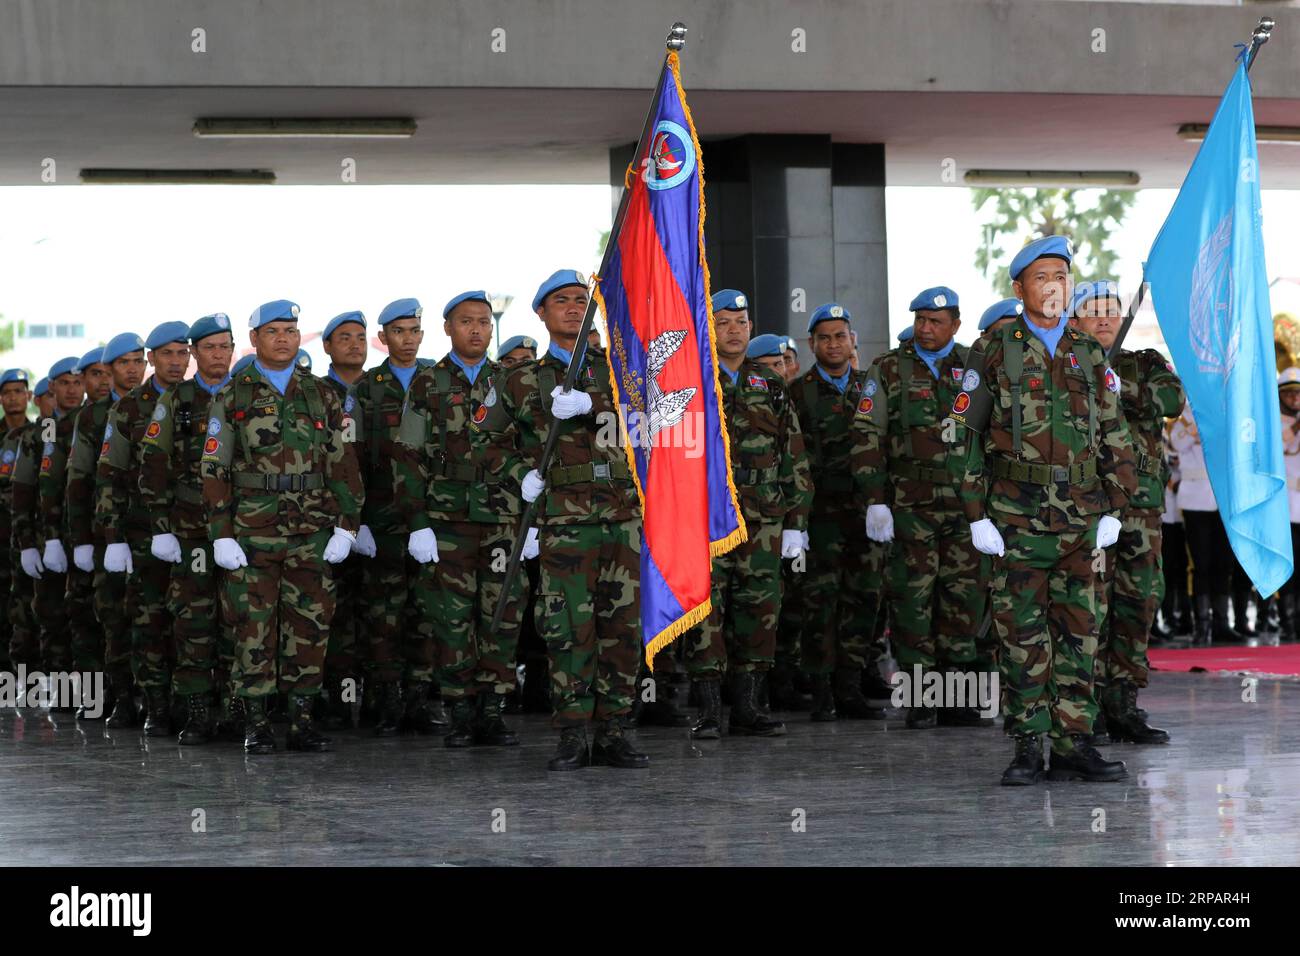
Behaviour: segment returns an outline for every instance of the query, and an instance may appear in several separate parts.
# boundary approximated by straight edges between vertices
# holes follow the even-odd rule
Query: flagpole
[[[535,501],[527,503],[518,529],[504,577],[502,590],[493,617],[491,630],[494,634],[499,632],[514,580],[518,573],[523,546],[532,523],[536,505]],[[589,296],[589,300],[562,386],[565,393],[572,390],[586,352],[588,336],[593,326],[597,304],[594,296]],[[650,134],[664,81],[669,72],[669,59],[666,51],[640,135],[633,153],[633,163],[637,161]],[[604,276],[624,221],[632,190],[626,183],[606,242],[597,276]],[[554,421],[548,429],[547,436],[536,470],[544,476],[553,457],[559,431]],[[667,52],[680,51],[684,46],[687,27],[679,21],[673,24],[666,39]]]
[[[1146,279],[1144,262],[1142,281],[1137,294],[1131,302],[1123,323],[1114,343],[1106,354],[1107,361],[1111,362],[1119,350],[1122,343],[1129,331],[1137,313],[1145,299],[1149,287]],[[1249,72],[1262,45],[1270,40],[1271,32],[1275,25],[1274,18],[1264,15],[1259,21],[1251,37],[1246,54],[1246,71]]]

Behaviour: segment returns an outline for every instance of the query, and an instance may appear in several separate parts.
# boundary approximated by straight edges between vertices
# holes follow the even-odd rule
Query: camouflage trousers
[[[333,531],[332,527],[313,534],[278,537],[244,536],[237,539],[247,556],[248,566],[224,572],[222,613],[234,629],[235,647],[232,679],[240,697],[265,697],[277,691],[309,697],[320,693],[328,634],[328,623],[334,611],[334,582],[322,554]]]
[[[354,679],[360,676],[361,666],[359,655],[365,650],[364,642],[357,640],[361,614],[361,597],[363,593],[363,563],[371,559],[354,553],[338,564],[330,567],[335,582],[336,598],[335,612],[329,624],[328,650],[326,658],[326,676],[329,681]]]
[[[782,526],[778,520],[764,523],[748,522],[749,537],[747,541],[712,561],[711,609],[708,619],[685,635],[687,670],[694,679],[718,679],[729,668],[738,672],[770,670],[775,660],[778,619],[781,605],[782,567],[780,549]]]
[[[498,603],[516,530],[514,524],[453,521],[437,521],[434,526],[440,561],[420,566],[415,590],[421,618],[431,625],[439,653],[438,676],[443,697],[454,700],[482,693],[503,695],[515,689],[516,681],[514,652],[519,636],[527,579],[522,567],[516,576],[498,633],[490,627]]]
[[[1105,550],[1105,569],[1098,582],[1098,645],[1094,673],[1098,686],[1121,680],[1133,682],[1138,688],[1148,685],[1148,647],[1151,627],[1164,596],[1161,537],[1161,512],[1157,510],[1130,510],[1124,514],[1122,526],[1116,545]]]
[[[0,670],[11,671],[12,667],[10,648],[13,628],[10,618],[9,611],[12,592],[12,576],[6,562],[0,562],[0,597],[0,608],[4,609],[0,617]]]
[[[864,523],[856,513],[813,513],[809,528],[810,546],[809,570],[803,584],[804,617],[801,653],[803,670],[811,675],[826,675],[837,669],[863,669],[867,663],[881,596],[884,549],[873,545],[866,537]]]
[[[96,616],[94,602],[94,574],[81,571],[71,561],[69,555],[69,567],[66,576],[66,610],[70,634],[71,653],[74,668],[80,671],[101,671],[105,669],[105,639],[104,630]]]
[[[367,679],[379,682],[395,682],[403,680],[413,683],[432,682],[435,678],[435,637],[430,622],[422,618],[416,597],[415,583],[421,566],[407,551],[408,533],[374,533],[378,554],[363,563],[362,624],[366,637],[365,667]]]
[[[182,562],[170,565],[167,607],[171,620],[175,651],[175,664],[172,675],[172,687],[176,694],[187,695],[210,693],[215,687],[225,691],[229,689],[234,652],[233,632],[220,615],[220,568],[214,563],[212,544],[207,538],[179,538]]]
[[[976,635],[987,600],[988,561],[973,546],[967,522],[959,512],[928,512],[899,509],[894,511],[894,538],[889,558],[889,598],[893,614],[892,636],[898,665],[909,672],[916,664],[925,669],[972,666],[976,659]]]
[[[93,574],[93,602],[96,617],[102,630],[104,643],[104,665],[109,681],[128,687],[132,684],[130,619],[127,614],[126,601],[127,575],[119,573],[110,573],[103,569],[104,545],[98,542],[95,546],[95,570]]]
[[[33,605],[35,595],[34,580],[21,569],[17,552],[13,552],[8,603],[8,619],[10,626],[9,656],[13,667],[23,664],[30,670],[40,669],[41,665],[39,626]]]
[[[1096,644],[1094,547],[1097,529],[1057,534],[1039,533],[1003,526],[1005,553],[993,575],[993,621],[1001,641],[1000,668],[1006,733],[1011,734],[1048,733],[1056,746],[1066,746],[1070,734],[1090,733],[1097,710],[1091,683]]]
[[[39,627],[40,656],[43,669],[48,672],[71,670],[72,658],[68,611],[66,601],[67,573],[61,574],[45,569],[40,579],[34,581],[35,596],[34,601],[35,617]]]
[[[172,666],[175,656],[174,643],[172,639],[172,622],[167,599],[172,565],[153,557],[150,547],[151,537],[146,531],[133,536],[131,550],[133,571],[127,575],[125,595],[125,612],[131,619],[130,636],[132,672],[140,688],[166,688],[170,687]]]
[[[538,630],[547,644],[550,663],[554,726],[560,727],[629,714],[642,652],[639,591],[641,524],[639,520],[593,524],[548,525],[540,527],[540,592],[536,609]]]
[[[775,666],[791,672],[797,671],[800,665],[804,607],[803,596],[803,585],[807,578],[808,558],[807,553],[799,558],[782,563],[782,597],[779,615],[775,651]]]

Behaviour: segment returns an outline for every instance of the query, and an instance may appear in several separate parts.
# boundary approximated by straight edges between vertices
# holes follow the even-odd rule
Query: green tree
[[[0,312],[0,352],[6,352],[11,351],[15,348],[16,332],[15,323],[11,322],[5,322],[3,314]]]
[[[1054,234],[1070,237],[1075,250],[1074,271],[1077,282],[1111,278],[1118,254],[1106,248],[1108,237],[1119,229],[1136,196],[1134,190],[1018,189],[977,188],[972,190],[972,203],[978,213],[992,202],[992,219],[984,225],[984,241],[976,250],[975,263],[985,276],[997,275],[996,287],[1006,296],[1012,295],[1011,281],[1004,267],[1019,246],[1013,245],[1016,238],[1028,232],[1031,239]],[[1002,241],[1007,239],[1013,240],[1004,248]]]

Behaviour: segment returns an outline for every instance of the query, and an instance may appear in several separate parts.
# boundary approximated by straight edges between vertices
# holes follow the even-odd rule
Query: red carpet
[[[1254,674],[1300,676],[1300,643],[1273,647],[1251,647],[1228,645],[1217,647],[1178,649],[1151,648],[1149,652],[1150,664],[1153,670],[1170,671],[1248,672]]]

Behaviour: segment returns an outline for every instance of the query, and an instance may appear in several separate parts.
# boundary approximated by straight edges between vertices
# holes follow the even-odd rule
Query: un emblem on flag
[[[1201,372],[1219,374],[1226,380],[1234,367],[1240,345],[1240,326],[1232,327],[1234,284],[1230,254],[1234,213],[1231,208],[1222,218],[1200,248],[1192,276],[1189,309],[1190,340]]]
[[[650,151],[650,159],[653,168],[646,180],[648,187],[655,190],[672,188],[687,180],[695,169],[696,158],[694,146],[690,133],[680,125],[669,120],[662,120],[657,124]]]

